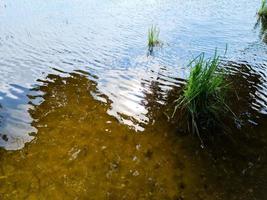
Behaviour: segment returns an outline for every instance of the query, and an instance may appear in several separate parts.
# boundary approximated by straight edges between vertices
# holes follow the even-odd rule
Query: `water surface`
[[[121,1],[69,0],[46,1],[36,0],[2,0],[0,4],[0,133],[1,158],[0,171],[0,195],[1,199],[149,199],[265,199],[267,186],[266,129],[267,123],[266,66],[267,50],[261,27],[253,28],[257,20],[256,12],[260,2],[241,0],[214,1],[148,0]],[[172,102],[188,75],[189,70],[186,66],[190,59],[204,51],[208,57],[213,54],[215,48],[223,55],[227,43],[228,49],[223,66],[228,69],[237,95],[233,99],[232,106],[239,118],[232,130],[236,142],[222,141],[223,148],[210,147],[202,150],[196,138],[183,134],[173,122],[168,122],[167,114],[172,108]],[[155,50],[153,55],[147,55],[147,30],[153,24],[157,24],[161,31],[160,38],[164,43],[163,48]]]

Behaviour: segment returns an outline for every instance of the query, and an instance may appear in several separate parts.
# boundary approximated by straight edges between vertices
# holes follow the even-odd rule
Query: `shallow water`
[[[189,161],[169,127],[155,124],[147,128],[146,133],[138,133],[129,129],[107,114],[108,105],[97,101],[89,94],[96,91],[97,83],[89,80],[84,75],[72,74],[66,78],[54,75],[49,75],[49,79],[37,89],[45,94],[43,96],[44,102],[28,111],[34,120],[32,124],[38,130],[38,137],[20,151],[9,151],[1,155],[1,193],[3,198],[64,199],[89,199],[175,199],[184,193],[193,196],[187,191],[182,188],[187,186],[187,182],[197,184],[196,177],[192,176],[191,171],[195,168]],[[32,101],[39,97],[39,95],[31,97]]]
[[[263,199],[267,194],[267,167],[266,130],[267,122],[266,67],[267,49],[261,27],[253,28],[257,20],[255,16],[259,1],[197,1],[145,0],[125,1],[90,0],[64,1],[19,0],[9,1],[4,0],[0,2],[0,130],[1,161],[0,166],[0,199],[249,199]],[[168,122],[168,113],[172,108],[172,101],[189,74],[186,65],[191,58],[204,51],[208,57],[212,55],[216,46],[221,55],[228,44],[224,65],[229,71],[236,95],[231,106],[240,119],[232,128],[234,142],[224,139],[216,145],[201,150],[198,139],[181,133],[173,122]],[[164,43],[163,48],[155,50],[153,55],[147,55],[146,38],[147,29],[153,24],[157,24],[161,31],[160,38]]]

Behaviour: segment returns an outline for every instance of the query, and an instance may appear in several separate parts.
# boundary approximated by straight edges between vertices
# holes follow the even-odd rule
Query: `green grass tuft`
[[[178,108],[182,109],[186,115],[186,119],[188,122],[188,130],[191,132],[196,133],[202,142],[201,131],[199,130],[210,130],[221,125],[221,120],[223,115],[227,113],[230,109],[225,102],[226,98],[226,94],[229,88],[229,84],[225,80],[224,71],[219,69],[220,59],[216,52],[211,59],[205,59],[204,52],[190,63],[191,70],[189,78],[186,84],[181,96],[175,101],[176,103],[175,109],[173,115],[176,113]]]
[[[262,0],[261,6],[258,12],[259,17],[267,17],[267,9],[266,0]]]
[[[159,28],[158,28],[155,26],[153,24],[151,28],[149,28],[148,33],[148,46],[150,49],[154,49],[152,48],[161,44],[161,43],[159,39],[159,34],[160,32]]]

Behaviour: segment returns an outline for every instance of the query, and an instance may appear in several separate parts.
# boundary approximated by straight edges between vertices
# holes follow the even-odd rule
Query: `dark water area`
[[[233,0],[222,1],[140,0],[128,1],[86,0],[46,0],[0,0],[0,7],[0,186],[0,199],[179,199],[220,199],[265,200],[267,195],[267,78],[267,49],[264,28],[260,23],[256,26],[259,1]],[[197,137],[186,134],[177,127],[177,123],[168,117],[173,107],[173,100],[177,97],[189,74],[187,65],[192,58],[204,52],[207,57],[212,56],[216,47],[219,54],[224,55],[227,44],[227,54],[222,59],[222,67],[227,70],[233,93],[230,105],[232,110],[236,113],[238,120],[229,122],[228,137],[223,136],[202,149]],[[147,55],[147,30],[154,23],[160,28],[160,38],[163,42],[163,47],[155,49],[153,55]]]

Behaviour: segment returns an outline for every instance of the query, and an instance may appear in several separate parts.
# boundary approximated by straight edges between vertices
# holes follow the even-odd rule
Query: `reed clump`
[[[221,126],[222,122],[222,118],[227,112],[231,111],[226,102],[226,95],[230,85],[226,81],[225,76],[225,72],[219,68],[220,62],[220,57],[215,53],[213,57],[209,59],[205,59],[204,53],[190,62],[191,69],[189,78],[182,92],[182,94],[175,102],[175,109],[173,115],[177,112],[178,108],[185,114],[185,118],[187,122],[188,131],[198,135],[202,143],[202,137],[205,131],[202,130],[214,130],[215,127]]]
[[[261,6],[259,10],[258,11],[258,16],[261,18],[267,18],[267,7],[266,0],[262,0]]]
[[[161,29],[157,28],[158,27],[153,25],[151,26],[153,27],[149,28],[148,33],[148,45],[149,49],[153,49],[156,46],[160,46],[161,44],[160,39],[159,41],[159,36],[160,30]]]

